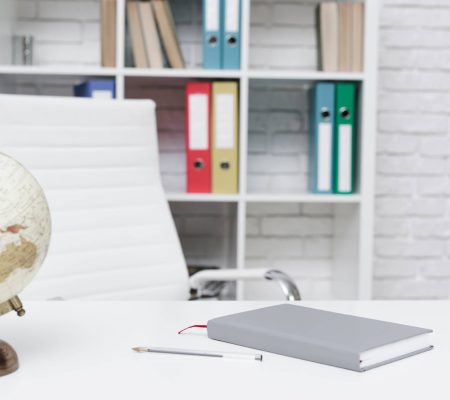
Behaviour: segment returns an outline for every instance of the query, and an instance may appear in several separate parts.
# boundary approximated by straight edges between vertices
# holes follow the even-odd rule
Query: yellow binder
[[[239,119],[238,110],[238,86],[237,82],[213,82],[212,87],[212,193],[238,193],[238,123]]]

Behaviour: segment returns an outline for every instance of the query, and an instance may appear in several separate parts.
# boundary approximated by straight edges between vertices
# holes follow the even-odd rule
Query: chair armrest
[[[209,281],[225,281],[248,280],[262,280],[260,279],[273,280],[279,284],[287,300],[291,301],[296,300],[301,300],[300,293],[292,278],[283,272],[278,270],[262,269],[247,269],[243,270],[231,269],[221,269],[217,270],[206,270],[198,272],[190,277],[190,284],[191,288],[197,291],[201,295],[202,286]]]

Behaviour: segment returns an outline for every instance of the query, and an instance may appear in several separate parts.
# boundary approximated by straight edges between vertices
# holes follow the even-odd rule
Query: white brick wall
[[[301,83],[286,83],[252,82],[250,87],[249,110],[248,174],[248,191],[253,192],[306,192],[308,183],[308,114],[309,110],[308,91],[309,86]]]
[[[375,271],[374,294],[376,298],[448,298],[450,294],[450,201],[448,197],[450,193],[449,165],[450,145],[449,113],[450,107],[450,71],[448,67],[450,56],[450,2],[446,0],[386,0],[381,14],[379,86],[378,151],[375,247]]]
[[[34,63],[38,65],[52,64],[67,65],[75,64],[80,65],[98,65],[100,61],[99,2],[94,0],[16,0],[17,6],[17,22],[13,28],[15,34],[33,35],[35,39],[34,48]]]
[[[171,208],[184,252],[188,264],[197,265],[210,265],[224,267],[235,267],[235,250],[233,244],[236,240],[236,227],[234,222],[236,219],[236,204],[210,203],[172,203]]]
[[[317,45],[315,23],[315,8],[318,0],[308,0],[295,2],[289,1],[263,0],[256,0],[252,2],[251,19],[251,46],[249,59],[251,68],[297,69],[312,70],[317,69]]]
[[[331,298],[331,284],[333,249],[334,211],[332,206],[328,204],[273,204],[257,203],[248,205],[247,214],[247,243],[246,264],[247,268],[269,268],[282,269],[293,277],[301,289],[304,298]],[[279,290],[273,283],[261,282],[246,283],[244,295],[250,298],[272,299],[279,299]]]
[[[186,177],[185,142],[184,130],[185,118],[185,104],[184,89],[187,79],[153,79],[127,78],[125,94],[127,98],[152,98],[157,104],[157,118],[159,139],[160,157],[160,165],[162,176],[163,186],[169,192],[182,193],[186,191]]]
[[[447,298],[450,294],[450,115],[450,49],[450,0],[384,0],[380,21],[378,151],[377,157],[374,295],[378,298]],[[306,87],[300,84],[252,85],[250,103],[249,158],[249,191],[305,191],[307,178],[307,114]],[[247,263],[249,267],[262,265],[287,268],[301,280],[304,292],[325,298],[330,289],[333,212],[324,205],[294,205],[284,204],[275,211],[266,205],[250,206],[247,222],[248,247]],[[98,2],[89,0],[17,0],[19,19],[15,28],[17,33],[35,34],[36,40],[35,59],[38,64],[73,64],[98,65],[99,56]],[[251,44],[250,67],[315,69],[317,56],[313,12],[317,0],[254,0],[252,10]],[[163,85],[150,82],[152,95],[160,102],[158,116],[164,183],[169,190],[179,191],[184,189],[183,112],[182,81]],[[221,241],[232,233],[210,238],[207,233],[210,227],[224,222],[224,211],[216,208],[198,216],[206,205],[190,206],[175,206],[176,220],[187,256],[191,261],[221,263],[226,257]],[[200,67],[201,47],[199,36],[200,1],[172,0],[175,17],[182,41],[182,49],[189,67]],[[39,86],[19,81],[18,91],[24,93],[54,93],[67,95],[73,82],[67,80]],[[268,294],[272,287],[248,285],[254,294],[263,289]],[[149,91],[141,88],[133,96],[148,96]],[[305,224],[314,231],[292,223],[291,219]],[[201,253],[205,248],[216,249],[211,253]],[[281,223],[286,230],[280,231],[277,223]]]

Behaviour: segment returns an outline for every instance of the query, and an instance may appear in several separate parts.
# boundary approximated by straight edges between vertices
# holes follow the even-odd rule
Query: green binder
[[[335,114],[336,118],[333,144],[334,154],[333,192],[337,194],[348,194],[353,193],[354,189],[355,173],[355,140],[356,136],[355,127],[355,95],[356,89],[354,83],[338,83],[336,86],[336,99],[335,103],[336,107]]]

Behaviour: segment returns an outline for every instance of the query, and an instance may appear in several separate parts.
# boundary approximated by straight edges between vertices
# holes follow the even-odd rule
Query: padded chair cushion
[[[24,298],[41,299],[60,297],[67,299],[136,300],[185,300],[188,296],[188,280],[185,262],[171,214],[160,181],[155,113],[155,104],[150,100],[113,101],[93,99],[0,95],[0,151],[12,156],[28,168],[40,182],[47,196],[52,217],[52,239],[48,256],[37,277],[24,292]]]

